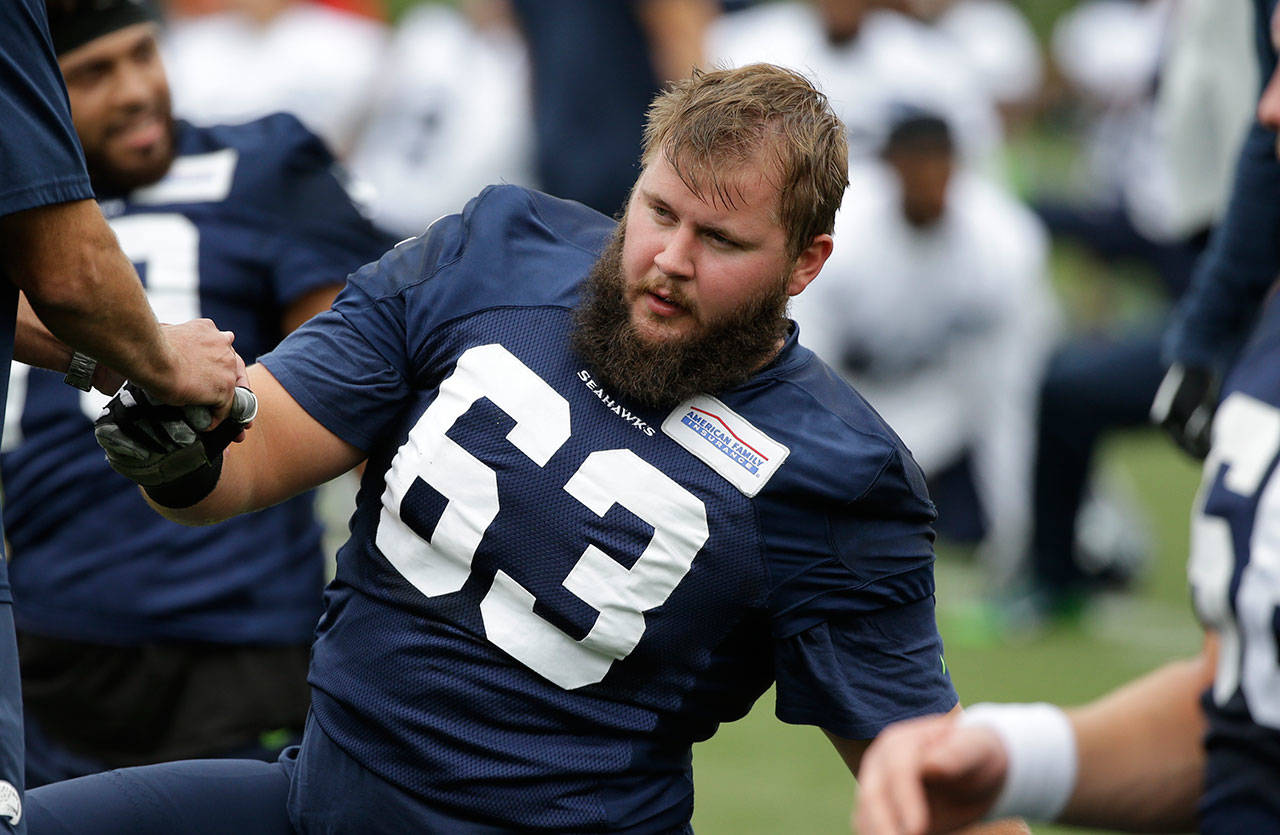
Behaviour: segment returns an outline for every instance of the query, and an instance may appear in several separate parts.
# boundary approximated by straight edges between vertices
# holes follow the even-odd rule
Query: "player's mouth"
[[[653,288],[645,291],[644,296],[647,309],[654,314],[661,317],[674,317],[689,312],[688,308],[677,295],[667,289],[659,288]]]
[[[167,127],[165,121],[156,113],[152,112],[140,116],[112,129],[110,137],[126,149],[136,151],[141,151],[149,149],[164,139]]]

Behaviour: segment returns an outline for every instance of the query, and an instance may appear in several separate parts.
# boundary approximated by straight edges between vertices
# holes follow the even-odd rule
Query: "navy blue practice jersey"
[[[1,462],[7,494],[4,516],[14,555],[12,573],[19,628],[43,635],[95,643],[135,643],[163,640],[280,644],[308,642],[319,614],[323,571],[319,530],[308,495],[219,527],[189,528],[164,520],[147,506],[134,486],[109,468],[90,428],[106,397],[65,386],[59,374],[14,364]],[[243,125],[203,128],[178,123],[178,157],[165,177],[153,185],[101,203],[125,253],[134,261],[159,320],[176,323],[203,316],[236,333],[235,347],[248,362],[280,341],[282,312],[305,292],[342,283],[349,272],[381,255],[394,242],[363,218],[333,173],[333,160],[321,142],[291,116],[278,115]]]
[[[1225,395],[1214,419],[1212,448],[1205,464],[1203,481],[1193,517],[1192,553],[1189,574],[1198,615],[1206,626],[1219,634],[1220,652],[1213,690],[1204,699],[1211,726],[1207,741],[1209,775],[1203,808],[1217,810],[1237,805],[1270,807],[1273,825],[1280,827],[1280,589],[1280,478],[1275,470],[1280,453],[1280,297],[1272,295],[1247,348],[1225,384]]]
[[[349,541],[342,548],[312,654],[313,714],[320,729],[363,767],[455,817],[521,831],[673,831],[685,826],[692,812],[691,745],[743,713],[775,679],[781,720],[818,725],[847,738],[870,738],[891,720],[951,708],[957,701],[943,664],[933,609],[932,505],[911,455],[867,405],[792,336],[776,360],[740,387],[659,412],[626,401],[568,348],[573,306],[613,222],[579,205],[508,186],[495,187],[353,276],[333,308],[293,334],[262,362],[310,415],[344,440],[370,453]],[[322,770],[295,791],[303,807],[322,810],[343,795]]]

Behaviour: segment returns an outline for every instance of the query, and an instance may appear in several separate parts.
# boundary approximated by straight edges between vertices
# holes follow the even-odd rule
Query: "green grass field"
[[[1189,510],[1199,470],[1152,429],[1122,434],[1105,447],[1101,464],[1133,483],[1154,538],[1155,559],[1135,592],[1098,601],[1079,624],[997,646],[978,648],[948,645],[947,661],[957,688],[964,702],[1046,700],[1069,704],[1086,701],[1172,658],[1196,653],[1201,636],[1189,609],[1185,578]],[[694,822],[699,835],[849,832],[848,817],[854,801],[854,784],[832,747],[817,729],[784,725],[773,716],[773,696],[770,691],[744,720],[724,726],[714,739],[695,748],[694,764],[697,798]],[[937,568],[939,620],[944,640],[959,608],[976,599],[979,573],[957,554],[942,551]],[[1076,830],[1036,825],[1036,833],[1062,833]]]

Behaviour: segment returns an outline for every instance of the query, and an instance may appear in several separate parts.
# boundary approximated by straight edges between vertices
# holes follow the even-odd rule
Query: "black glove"
[[[111,399],[95,422],[95,438],[105,451],[111,468],[139,484],[156,503],[166,507],[183,508],[197,503],[213,491],[221,474],[222,452],[256,415],[256,399],[248,389],[238,388],[230,416],[212,431],[205,431],[213,421],[209,409],[201,406],[178,407],[156,403],[139,387],[129,382]]]
[[[1151,419],[1165,430],[1182,449],[1198,459],[1204,459],[1210,448],[1212,422],[1220,391],[1220,380],[1217,374],[1208,368],[1175,363],[1169,369],[1162,381],[1151,408]]]

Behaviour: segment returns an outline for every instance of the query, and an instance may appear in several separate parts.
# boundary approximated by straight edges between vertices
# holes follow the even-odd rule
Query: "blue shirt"
[[[614,223],[585,207],[514,187],[495,187],[353,276],[334,308],[292,335],[261,361],[313,419],[370,455],[348,541],[342,548],[312,655],[313,712],[324,733],[366,769],[453,817],[523,831],[669,831],[686,826],[692,812],[691,743],[712,736],[719,723],[741,717],[775,680],[780,719],[821,726],[846,738],[872,738],[888,721],[951,708],[957,700],[944,668],[933,613],[932,505],[911,456],[870,407],[792,335],[775,361],[738,388],[657,412],[610,391],[568,342],[578,290]],[[308,779],[302,806],[322,810],[343,788]]]
[[[301,645],[309,641],[320,612],[322,552],[310,494],[222,525],[191,529],[165,520],[149,508],[133,485],[110,469],[94,440],[90,424],[106,397],[65,386],[58,374],[14,365],[9,420],[0,461],[9,495],[3,512],[14,554],[12,572],[18,628],[42,635],[100,643],[131,644],[164,640]],[[206,316],[236,334],[236,348],[249,363],[280,341],[283,311],[310,290],[340,284],[349,272],[381,255],[394,241],[361,216],[334,173],[334,161],[321,142],[293,117],[281,114],[242,125],[200,128],[178,123],[176,162],[158,183],[101,203],[124,250],[135,263],[159,319],[173,323]]]
[[[52,49],[43,0],[19,0],[0,5],[0,112],[5,113],[5,124],[0,144],[0,216],[40,206],[93,197],[80,146],[72,125],[65,86]]]

